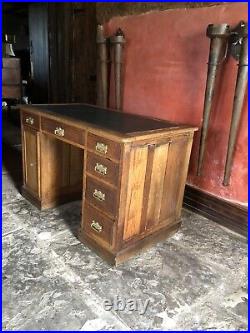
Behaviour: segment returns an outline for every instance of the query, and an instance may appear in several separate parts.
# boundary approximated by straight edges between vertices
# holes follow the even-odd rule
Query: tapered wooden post
[[[104,29],[102,25],[98,25],[97,28],[97,36],[96,40],[97,44],[97,55],[98,59],[97,64],[97,105],[104,106],[102,107],[107,107],[108,105],[108,59],[107,44],[107,40],[104,36]]]
[[[237,78],[235,90],[231,123],[230,130],[228,145],[227,155],[225,169],[223,185],[228,187],[230,178],[232,166],[233,159],[239,126],[244,98],[247,85],[248,77],[248,26],[245,22],[243,27],[242,25],[242,41],[239,61]]]
[[[125,39],[123,31],[120,29],[118,29],[115,35],[116,36],[111,37],[111,43],[114,47],[114,66],[115,86],[115,97],[116,107],[119,111],[122,107],[122,73],[123,53],[123,46],[125,43]]]
[[[197,175],[200,176],[203,163],[205,149],[211,110],[214,93],[217,73],[218,71],[218,66],[220,65],[221,61],[225,55],[226,51],[227,40],[226,39],[229,35],[229,24],[217,24],[219,25],[209,24],[207,30],[207,35],[211,40],[210,45],[210,49],[208,65],[208,69],[206,87],[204,104],[203,115],[203,122],[201,132],[199,155],[198,162]]]

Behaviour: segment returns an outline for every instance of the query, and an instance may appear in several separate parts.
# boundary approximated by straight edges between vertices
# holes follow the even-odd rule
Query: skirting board
[[[239,205],[230,203],[224,200],[211,195],[201,191],[187,184],[185,188],[184,201],[184,207],[197,213],[218,223],[246,237],[247,237],[248,215],[248,209]]]

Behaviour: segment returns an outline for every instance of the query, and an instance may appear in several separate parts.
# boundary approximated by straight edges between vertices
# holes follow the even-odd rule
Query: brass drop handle
[[[105,144],[101,142],[97,142],[96,145],[95,150],[100,153],[105,154],[107,154],[108,150],[108,145]]]
[[[93,197],[98,200],[101,201],[105,201],[105,194],[103,193],[99,190],[95,189],[93,193]]]
[[[102,231],[102,227],[99,223],[94,220],[92,220],[91,227],[93,229],[97,232],[100,233]]]
[[[103,175],[107,175],[107,167],[106,167],[103,165],[99,163],[96,163],[95,168],[94,167],[95,172],[96,172]]]
[[[30,117],[26,117],[25,122],[28,124],[33,125],[34,123],[34,118]]]
[[[64,135],[64,129],[60,127],[56,127],[55,131],[54,129],[54,134],[58,136],[63,137]]]

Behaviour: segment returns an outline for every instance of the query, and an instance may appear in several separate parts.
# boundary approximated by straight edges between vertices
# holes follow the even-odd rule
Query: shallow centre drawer
[[[88,152],[87,157],[87,173],[99,178],[101,180],[103,180],[115,186],[118,186],[119,170],[119,164],[116,163],[102,157],[96,154]]]
[[[108,218],[89,205],[85,204],[84,214],[83,219],[83,228],[86,233],[91,236],[94,236],[94,238],[98,238],[112,246],[113,230],[114,226],[113,221]]]
[[[116,210],[117,204],[117,191],[109,186],[94,180],[91,177],[87,176],[86,183],[86,198],[88,202],[97,207],[103,211],[109,214],[113,217],[115,217],[117,213]]]
[[[55,135],[56,136],[60,138],[63,138],[70,141],[77,143],[81,145],[84,145],[85,137],[85,131],[83,130],[52,119],[42,118],[42,130]]]

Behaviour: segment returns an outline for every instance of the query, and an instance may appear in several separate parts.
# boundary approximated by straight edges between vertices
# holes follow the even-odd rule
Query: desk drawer
[[[100,179],[101,180],[105,181],[112,185],[117,186],[118,186],[119,170],[119,164],[116,163],[102,157],[96,154],[88,152],[87,157],[87,173],[88,173]]]
[[[31,113],[22,111],[21,115],[22,119],[23,126],[24,125],[26,125],[38,130],[39,130],[40,125],[39,116]]]
[[[104,156],[104,157],[113,159],[118,161],[120,160],[121,148],[120,144],[105,138],[89,133],[88,136],[87,141],[88,139],[87,145],[88,149],[89,149],[95,152]]]
[[[117,201],[117,191],[111,188],[110,187],[92,179],[91,177],[87,176],[86,185],[86,197],[87,201],[107,213],[113,217],[115,217],[117,212],[116,213]]]
[[[76,143],[80,145],[84,145],[85,134],[84,130],[68,125],[59,121],[54,120],[45,118],[42,118],[42,130],[43,130],[54,135],[72,142]]]
[[[83,226],[84,231],[91,237],[98,238],[103,241],[109,245],[112,245],[113,234],[113,230],[114,226],[113,221],[106,217],[95,209],[89,205],[85,204],[84,214],[83,221],[84,221]]]

